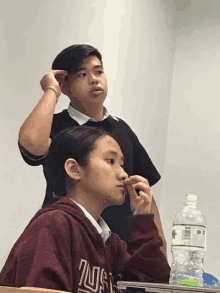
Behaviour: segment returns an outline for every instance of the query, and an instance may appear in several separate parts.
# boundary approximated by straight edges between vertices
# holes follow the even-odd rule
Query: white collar
[[[79,125],[82,125],[89,121],[98,122],[100,121],[95,120],[95,119],[88,116],[80,112],[71,106],[71,104],[69,104],[69,106],[67,110],[71,118],[72,118],[77,121]],[[101,121],[102,121],[109,117],[110,116],[114,119],[118,121],[117,117],[115,117],[109,114],[108,110],[104,107],[105,114]]]
[[[97,230],[98,232],[101,236],[104,242],[108,239],[111,234],[111,230],[110,229],[106,223],[101,217],[100,217],[97,222],[93,217],[82,205],[75,201],[71,198],[70,199],[74,201],[74,203],[78,205],[81,209],[85,215],[87,217]]]

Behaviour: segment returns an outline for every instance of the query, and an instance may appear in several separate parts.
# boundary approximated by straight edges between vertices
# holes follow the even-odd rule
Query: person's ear
[[[81,178],[81,168],[77,161],[75,159],[71,158],[70,158],[68,159],[67,159],[64,165],[65,170],[69,177],[73,179],[74,180],[79,181]]]

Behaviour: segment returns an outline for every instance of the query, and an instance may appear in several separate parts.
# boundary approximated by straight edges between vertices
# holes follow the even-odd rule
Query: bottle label
[[[172,246],[183,246],[188,247],[205,248],[206,242],[206,227],[202,225],[198,225],[180,224],[175,224],[173,225],[172,238]]]

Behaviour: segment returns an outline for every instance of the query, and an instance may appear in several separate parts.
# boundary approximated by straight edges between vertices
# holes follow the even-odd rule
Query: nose
[[[93,73],[92,72],[89,76],[89,83],[92,84],[97,84],[98,83],[98,79],[96,75]]]
[[[124,180],[128,178],[129,177],[127,173],[125,171],[123,167],[120,167],[120,170],[118,176],[120,180]]]

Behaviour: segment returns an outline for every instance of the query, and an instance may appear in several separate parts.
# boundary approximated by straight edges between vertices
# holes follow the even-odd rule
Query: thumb
[[[138,196],[132,184],[127,184],[129,185],[126,185],[127,190],[129,194],[131,204],[136,200]]]

